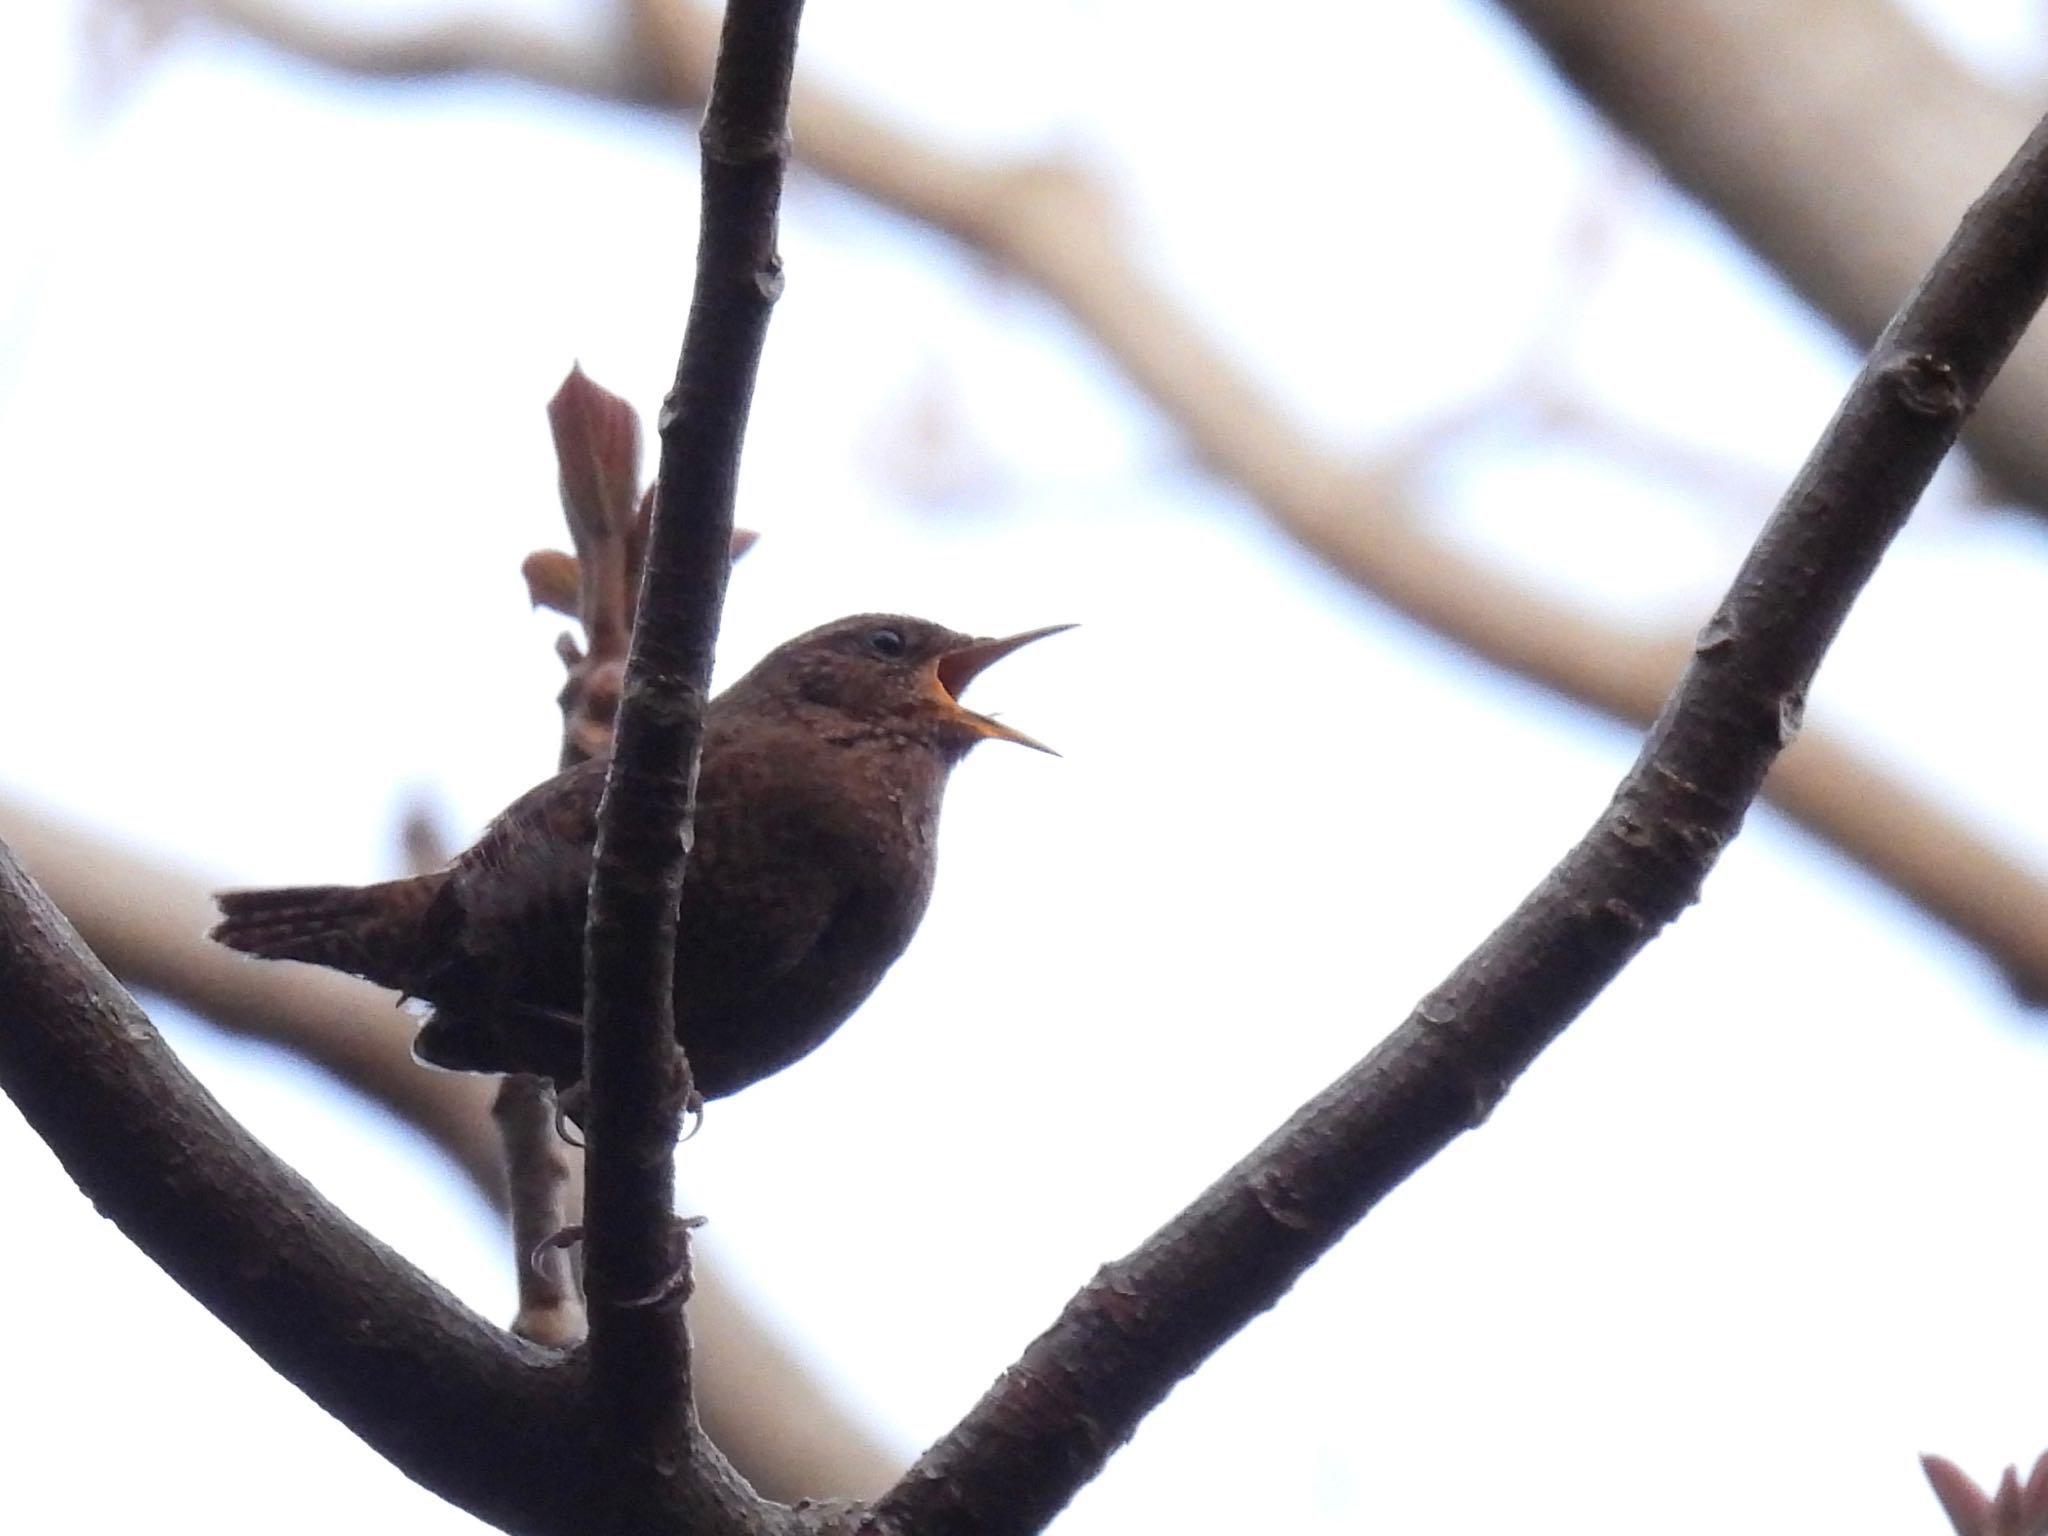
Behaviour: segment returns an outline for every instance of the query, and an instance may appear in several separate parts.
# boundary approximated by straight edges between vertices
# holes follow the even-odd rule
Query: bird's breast
[[[942,775],[913,762],[894,766],[863,753],[842,761],[812,750],[777,763],[768,784],[721,761],[708,762],[701,784],[697,844],[684,885],[677,962],[678,1021],[702,1090],[708,1095],[732,1091],[809,1053],[866,999],[914,936],[931,894]]]

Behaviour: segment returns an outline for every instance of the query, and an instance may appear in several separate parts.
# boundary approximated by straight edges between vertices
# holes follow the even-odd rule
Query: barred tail
[[[261,958],[298,960],[344,971],[406,991],[423,970],[420,939],[422,917],[447,878],[444,871],[366,886],[315,886],[222,892],[215,898],[224,919],[209,932],[211,940]]]

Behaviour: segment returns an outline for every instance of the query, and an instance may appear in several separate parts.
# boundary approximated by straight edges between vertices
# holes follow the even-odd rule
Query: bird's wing
[[[570,967],[580,977],[580,950],[598,803],[604,785],[605,763],[596,761],[580,764],[526,792],[496,817],[473,846],[455,859],[446,884],[423,921],[432,945],[449,959],[450,980],[472,960],[496,974]]]

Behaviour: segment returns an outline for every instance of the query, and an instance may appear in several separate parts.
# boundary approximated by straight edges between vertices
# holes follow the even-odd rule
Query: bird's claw
[[[553,1252],[566,1249],[582,1242],[585,1235],[585,1227],[580,1223],[566,1225],[536,1245],[528,1255],[528,1265],[536,1275],[545,1277],[544,1261]]]
[[[643,1296],[622,1299],[612,1304],[623,1310],[639,1310],[658,1306],[681,1297],[687,1298],[693,1287],[693,1277],[687,1249],[687,1234],[706,1225],[709,1218],[697,1216],[672,1218],[671,1233],[684,1241],[678,1246],[678,1260],[656,1288]]]
[[[580,1151],[586,1147],[586,1141],[582,1133],[583,1118],[589,1106],[589,1093],[585,1083],[578,1082],[558,1091],[555,1097],[553,1123],[556,1134],[568,1145]]]

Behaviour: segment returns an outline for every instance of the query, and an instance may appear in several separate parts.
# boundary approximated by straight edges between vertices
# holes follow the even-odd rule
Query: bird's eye
[[[907,649],[907,642],[899,630],[889,627],[873,630],[868,639],[869,646],[876,654],[885,658],[894,659],[902,657]]]

